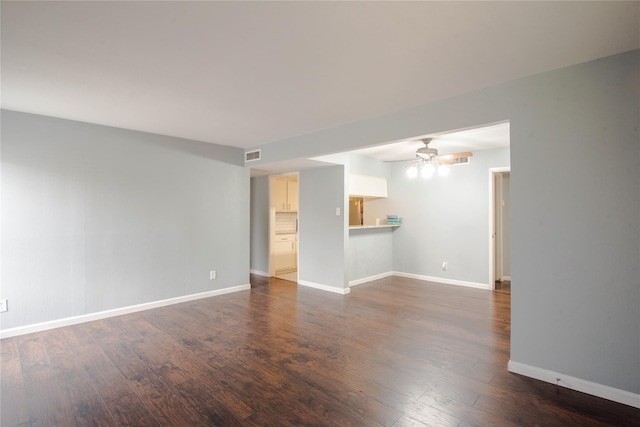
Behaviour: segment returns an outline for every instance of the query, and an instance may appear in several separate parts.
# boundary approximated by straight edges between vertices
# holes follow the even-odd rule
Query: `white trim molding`
[[[259,270],[250,269],[250,273],[253,274],[265,277],[271,277],[271,275],[267,272],[266,272]]]
[[[334,293],[339,293],[337,294],[345,295],[350,293],[350,288],[339,288],[332,286],[311,282],[300,280],[298,280],[298,284],[303,286],[317,289]]]
[[[513,373],[518,374],[588,394],[637,408],[640,408],[640,394],[638,394],[596,383],[564,374],[510,360],[508,363],[508,371]]]
[[[397,276],[438,283],[443,284],[461,286],[482,289],[491,290],[491,286],[486,283],[473,282],[444,278],[408,273],[394,271],[392,274]]]
[[[0,331],[0,339],[33,333],[92,321],[161,307],[190,301],[205,298],[246,290],[250,290],[251,285],[249,284],[231,287],[183,296],[162,300],[130,306],[103,311],[71,317],[19,327],[12,328]]]
[[[389,271],[389,272],[382,273],[370,276],[355,280],[349,281],[349,287],[355,286],[376,280],[392,276],[393,272]]]

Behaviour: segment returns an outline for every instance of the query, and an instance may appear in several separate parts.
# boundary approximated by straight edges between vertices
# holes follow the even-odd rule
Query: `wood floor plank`
[[[112,363],[97,344],[93,344],[95,345],[82,347],[83,351],[81,351],[74,357],[78,364],[83,367],[96,389],[100,394],[105,402],[117,399],[132,393],[131,389],[127,383],[119,368]]]
[[[18,349],[20,356],[20,362],[22,370],[22,375],[25,383],[39,382],[50,379],[56,375],[55,371],[52,367],[41,335],[30,335],[19,337],[18,342]]]
[[[77,425],[89,427],[96,426],[112,426],[116,424],[107,407],[102,398],[92,385],[90,381],[81,376],[77,376],[68,381],[68,391],[72,404],[71,413]]]
[[[638,425],[640,410],[509,373],[510,290],[487,291],[436,284],[391,276],[353,288],[348,296],[337,295],[279,280],[252,276],[252,290],[178,304],[0,341],[1,426],[184,426],[301,426],[513,426],[544,425],[617,426]]]
[[[205,423],[209,426],[229,426],[229,427],[246,425],[247,424],[213,395],[207,392],[204,387],[194,380],[187,380],[189,381],[177,383],[172,389],[173,391],[186,405],[199,414],[201,422]]]
[[[129,386],[162,425],[193,425],[198,423],[198,416],[179,399],[175,395],[172,391],[153,371],[153,367],[148,364],[149,358],[157,352],[143,353],[142,359],[128,346],[120,340],[118,336],[114,335],[106,322],[96,322],[94,331],[100,334],[96,341],[102,348],[105,354],[111,361],[119,369]],[[159,358],[164,362],[167,358]]]
[[[65,382],[61,382],[56,378],[49,378],[38,382],[31,382],[25,385],[25,395],[30,421],[37,421],[45,426],[55,426],[68,424],[73,418],[73,403],[70,398]]]
[[[295,377],[284,377],[280,371],[273,369],[272,362],[267,351],[263,348],[262,356],[252,360],[247,360],[246,356],[241,353],[234,353],[237,359],[243,363],[230,364],[224,359],[217,357],[209,357],[208,362],[213,368],[225,371],[227,380],[235,380],[236,387],[240,387],[251,395],[266,396],[271,405],[282,405],[283,411],[278,412],[281,418],[283,413],[294,418],[290,420],[295,424],[301,423],[306,424],[305,414],[311,410],[315,412],[321,421],[325,418],[324,423],[330,422],[345,425],[374,425],[375,423],[361,418],[359,414],[346,407],[334,410],[335,406],[341,407],[342,403],[336,401],[330,402],[333,398],[323,394],[315,387],[307,388],[306,396],[301,397],[292,392],[292,388],[304,386],[300,379]],[[204,358],[211,354],[220,354],[220,347],[211,341],[202,340],[195,336],[181,326],[188,321],[185,317],[176,321],[175,316],[155,319],[157,324],[167,321],[164,328],[183,338],[182,342],[192,351],[200,357]],[[255,401],[251,405],[261,412],[273,410]],[[290,405],[289,402],[298,402],[305,406],[305,412],[297,410],[301,405]],[[245,382],[249,378],[250,382]]]
[[[53,369],[58,372],[57,381],[61,384],[65,384],[71,404],[70,413],[77,426],[111,426],[115,424],[102,398],[96,390],[89,375],[83,367],[78,365],[76,358],[76,348],[69,346],[65,339],[69,335],[56,331],[48,331],[42,334],[42,341],[46,348]]]
[[[422,421],[420,421],[407,415],[404,415],[394,423],[392,427],[429,427],[429,425]]]
[[[201,358],[183,346],[177,339],[150,323],[143,317],[130,322],[131,327],[135,329],[145,340],[149,340],[155,347],[156,351],[162,352],[175,365],[189,372],[208,392],[213,395],[230,409],[242,420],[254,414],[254,409],[246,402],[242,394],[232,389],[226,379],[208,365],[206,355]]]
[[[26,391],[24,387],[13,387],[2,391],[0,395],[0,426],[9,426],[28,425],[32,419],[30,410],[27,405],[28,401],[26,394],[25,396]]]
[[[24,387],[24,381],[22,373],[22,368],[18,346],[18,338],[14,337],[9,339],[0,340],[0,393],[6,390],[17,387]]]
[[[599,422],[593,421],[588,418],[574,412],[562,410],[555,412],[553,404],[548,404],[537,399],[529,401],[527,405],[523,406],[521,400],[500,398],[481,396],[473,406],[489,414],[496,414],[515,425],[520,425],[527,424],[527,420],[535,419],[538,425],[551,426],[581,426],[588,427],[603,425]]]
[[[130,393],[121,396],[106,403],[114,419],[117,426],[143,427],[150,426],[157,426],[161,425],[159,422],[137,395]]]

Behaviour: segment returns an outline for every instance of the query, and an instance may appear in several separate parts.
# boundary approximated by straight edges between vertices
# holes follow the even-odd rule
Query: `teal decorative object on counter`
[[[396,215],[387,215],[387,224],[390,225],[401,225],[402,223],[402,218],[400,218]]]

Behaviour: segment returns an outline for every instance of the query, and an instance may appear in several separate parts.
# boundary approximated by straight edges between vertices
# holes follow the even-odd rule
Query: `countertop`
[[[353,226],[349,226],[350,231],[351,230],[366,229],[372,229],[387,228],[398,227],[401,225],[397,224],[389,225],[385,224],[383,225],[369,225]]]

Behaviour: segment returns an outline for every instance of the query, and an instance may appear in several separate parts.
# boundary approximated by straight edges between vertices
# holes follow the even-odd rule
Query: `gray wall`
[[[369,277],[393,271],[393,234],[394,230],[390,228],[379,228],[377,229],[355,229],[349,231],[347,272],[348,280],[352,281]]]
[[[379,177],[388,178],[390,170],[390,164],[375,158],[351,153],[346,159],[349,165],[349,171],[350,173],[366,175]]]
[[[345,270],[345,229],[347,216],[345,216],[345,168],[341,165],[304,170],[300,172],[299,179],[299,281],[302,281],[344,289],[347,285]],[[336,208],[340,208],[340,216],[336,216]]]
[[[639,95],[638,90],[640,71],[637,52],[537,76],[512,85],[511,94],[515,102],[511,127],[512,153],[511,193],[512,235],[512,360],[565,373],[594,382],[633,392],[640,392],[640,189]]]
[[[375,224],[375,217],[383,219],[389,214],[396,214],[403,218],[403,225],[396,229],[350,231],[348,251],[348,277],[350,281],[392,271],[477,283],[490,286],[489,269],[489,168],[510,166],[509,148],[495,150],[477,151],[468,165],[451,167],[450,175],[444,177],[436,176],[426,180],[420,178],[410,179],[406,176],[406,163],[392,163],[387,167],[389,197],[365,202],[365,217],[369,214],[369,224]],[[448,270],[443,271],[441,267],[443,261],[448,262]]]
[[[251,178],[250,193],[250,221],[251,225],[250,236],[250,264],[251,270],[269,274],[269,255],[270,251],[269,246],[269,223],[270,219],[269,200],[269,176],[256,177]]]
[[[509,166],[509,148],[481,151],[475,152],[469,164],[451,167],[449,176],[434,176],[429,179],[410,179],[406,176],[404,163],[393,164],[389,186],[388,210],[403,218],[403,225],[394,232],[393,249],[393,265],[394,271],[484,284],[489,285],[489,168]],[[441,267],[444,260],[448,263],[448,269],[444,272]]]
[[[10,328],[245,284],[249,282],[249,175],[242,165],[242,150],[151,134],[2,110],[2,283],[1,296],[8,299],[9,311],[1,315],[2,329]],[[209,270],[217,270],[218,280],[209,281]]]
[[[511,357],[513,361],[570,375],[597,383],[636,393],[640,392],[640,201],[639,85],[640,73],[638,50],[604,59],[533,76],[400,112],[261,146],[264,162],[325,154],[421,135],[509,120],[511,131],[512,318]]]

